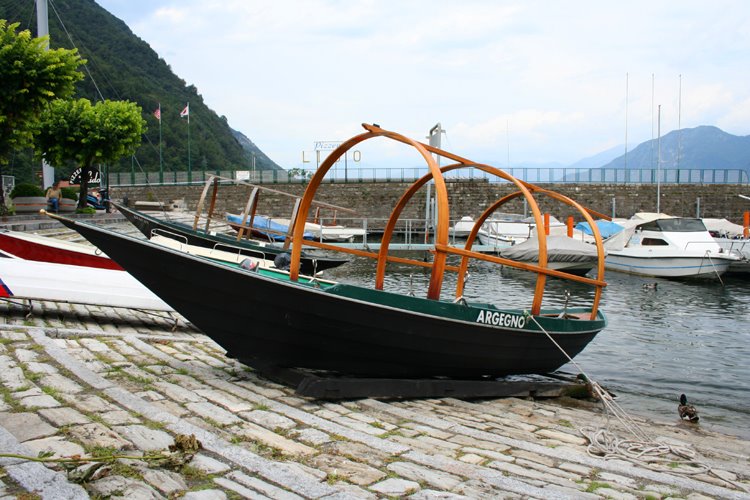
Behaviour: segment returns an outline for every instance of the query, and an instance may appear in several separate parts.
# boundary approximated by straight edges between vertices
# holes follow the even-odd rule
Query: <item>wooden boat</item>
[[[278,255],[285,252],[284,248],[269,243],[243,239],[239,240],[230,236],[212,232],[201,231],[185,224],[174,221],[163,220],[141,212],[133,210],[115,202],[111,202],[126,218],[148,238],[155,234],[173,238],[190,245],[212,248],[224,248],[233,251],[237,250],[244,255],[251,257],[272,260]],[[310,254],[306,254],[301,257],[301,271],[305,274],[311,274],[342,265],[349,260],[344,258]]]
[[[525,196],[538,223],[542,217],[532,193],[538,192],[575,207],[593,224],[590,214],[571,199],[520,181],[500,170],[465,159],[373,125],[363,125],[367,131],[347,141],[329,155],[311,179],[294,215],[293,233],[287,242],[292,252],[289,272],[266,269],[247,270],[232,264],[182,252],[85,223],[49,214],[100,248],[224,348],[230,355],[255,368],[303,368],[356,376],[399,378],[447,377],[456,379],[553,372],[582,350],[608,322],[598,307],[603,286],[603,246],[596,230],[598,256],[597,278],[580,277],[548,268],[545,235],[539,235],[540,256],[537,265],[471,251],[476,232],[491,210],[478,219],[463,249],[448,246],[449,211],[444,171],[472,166],[514,182],[519,191],[498,201],[491,209],[515,197]],[[427,163],[431,172],[414,183],[397,203],[386,226],[379,253],[338,247],[323,242],[303,240],[305,224],[316,191],[329,168],[352,146],[375,137],[383,137],[416,147]],[[463,297],[464,279],[470,258],[536,272],[537,286],[529,308],[509,308],[486,303],[467,302]],[[426,262],[388,255],[388,248],[398,217],[415,192],[433,179],[439,208],[433,262]],[[301,275],[302,244],[377,259],[374,288],[327,282]],[[595,287],[591,307],[542,308],[545,284],[548,276],[566,278]],[[427,268],[431,279],[425,298],[385,291],[385,268],[390,261]],[[444,273],[459,272],[455,298],[440,298]],[[438,154],[457,163],[440,168],[430,153]],[[446,265],[448,254],[461,257],[461,266]]]
[[[34,234],[4,230],[0,232],[0,249],[21,259],[52,263],[105,269],[122,270],[120,266],[99,250],[89,246]]]

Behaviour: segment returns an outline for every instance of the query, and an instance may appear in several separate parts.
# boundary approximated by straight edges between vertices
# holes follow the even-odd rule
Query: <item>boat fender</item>
[[[288,251],[277,255],[274,259],[274,265],[277,269],[284,270],[288,270],[290,266],[291,262],[291,255]]]
[[[252,271],[257,271],[259,266],[259,263],[248,258],[245,258],[240,264],[240,268]]]

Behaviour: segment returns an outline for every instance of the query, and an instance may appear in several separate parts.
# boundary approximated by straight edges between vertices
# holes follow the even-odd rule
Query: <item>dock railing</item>
[[[738,169],[631,169],[617,168],[595,169],[565,168],[508,168],[504,170],[513,176],[532,184],[654,184],[658,182],[662,184],[750,184],[749,171]],[[109,186],[142,186],[203,184],[209,176],[216,175],[257,184],[305,184],[313,172],[308,170],[302,175],[280,170],[252,171],[242,170],[193,170],[188,182],[188,171],[164,172],[161,180],[159,172],[110,172],[108,176]],[[324,182],[342,184],[397,182],[413,182],[427,173],[425,168],[364,168],[331,170]],[[446,180],[456,182],[485,182],[496,183],[505,181],[475,169],[465,169],[445,174]]]

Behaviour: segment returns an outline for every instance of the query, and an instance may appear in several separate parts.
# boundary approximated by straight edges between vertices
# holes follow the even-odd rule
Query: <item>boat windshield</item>
[[[642,225],[641,228],[644,230],[668,232],[696,232],[707,231],[707,230],[702,220],[690,218],[672,218],[668,219],[660,219],[651,221]]]

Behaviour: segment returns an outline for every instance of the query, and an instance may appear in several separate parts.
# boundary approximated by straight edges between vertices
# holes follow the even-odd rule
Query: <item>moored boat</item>
[[[361,237],[365,235],[365,230],[360,228],[349,228],[338,224],[324,225],[311,222],[306,222],[305,239],[313,239],[330,242],[352,242],[355,237]],[[252,234],[265,240],[283,242],[286,238],[291,223],[289,219],[276,217],[272,218],[258,215],[254,215],[253,219]],[[238,232],[242,230],[242,216],[235,214],[226,214],[226,218],[230,226]]]
[[[704,218],[703,221],[707,229],[718,245],[727,252],[735,254],[739,257],[739,261],[731,263],[727,272],[737,274],[745,274],[750,273],[750,238],[745,237],[745,230],[744,226],[732,223],[726,219],[718,219]]]
[[[606,241],[607,256],[605,262],[606,268],[616,271],[647,276],[671,278],[701,278],[716,279],[726,272],[731,264],[740,260],[738,256],[722,249],[714,240],[700,219],[671,217],[664,217],[659,215],[641,216],[637,215],[634,220],[628,221],[627,227]]]
[[[252,226],[250,229],[253,235],[268,241],[272,241],[283,242],[286,238],[289,228],[289,221],[285,220],[282,222],[272,218],[259,215],[254,215]],[[230,226],[237,231],[240,231],[242,227],[242,216],[234,214],[226,214],[226,218]],[[313,234],[307,230],[304,234],[304,239],[313,239]]]
[[[0,298],[11,299],[35,300],[138,309],[143,310],[172,312],[171,307],[126,272],[118,270],[27,260],[16,258],[0,258]]]
[[[597,250],[595,246],[567,236],[552,235],[547,237],[547,252],[548,258],[547,263],[550,269],[565,271],[573,274],[584,275],[590,271],[596,266],[598,259]],[[497,250],[499,256],[522,262],[538,263],[539,255],[539,245],[537,239],[530,238],[522,243]]]
[[[280,254],[285,253],[284,249],[266,242],[233,238],[219,233],[200,231],[188,225],[175,221],[164,220],[126,207],[116,202],[112,202],[113,206],[119,210],[126,218],[148,238],[155,234],[173,238],[191,245],[213,248],[219,247],[237,251],[247,256],[269,260],[273,260]],[[321,271],[339,266],[347,262],[345,258],[322,255],[306,254],[301,259],[301,269],[304,274],[314,274]]]
[[[0,249],[21,259],[44,262],[105,269],[122,270],[120,266],[99,250],[90,246],[34,234],[7,230],[1,230],[0,235]]]

